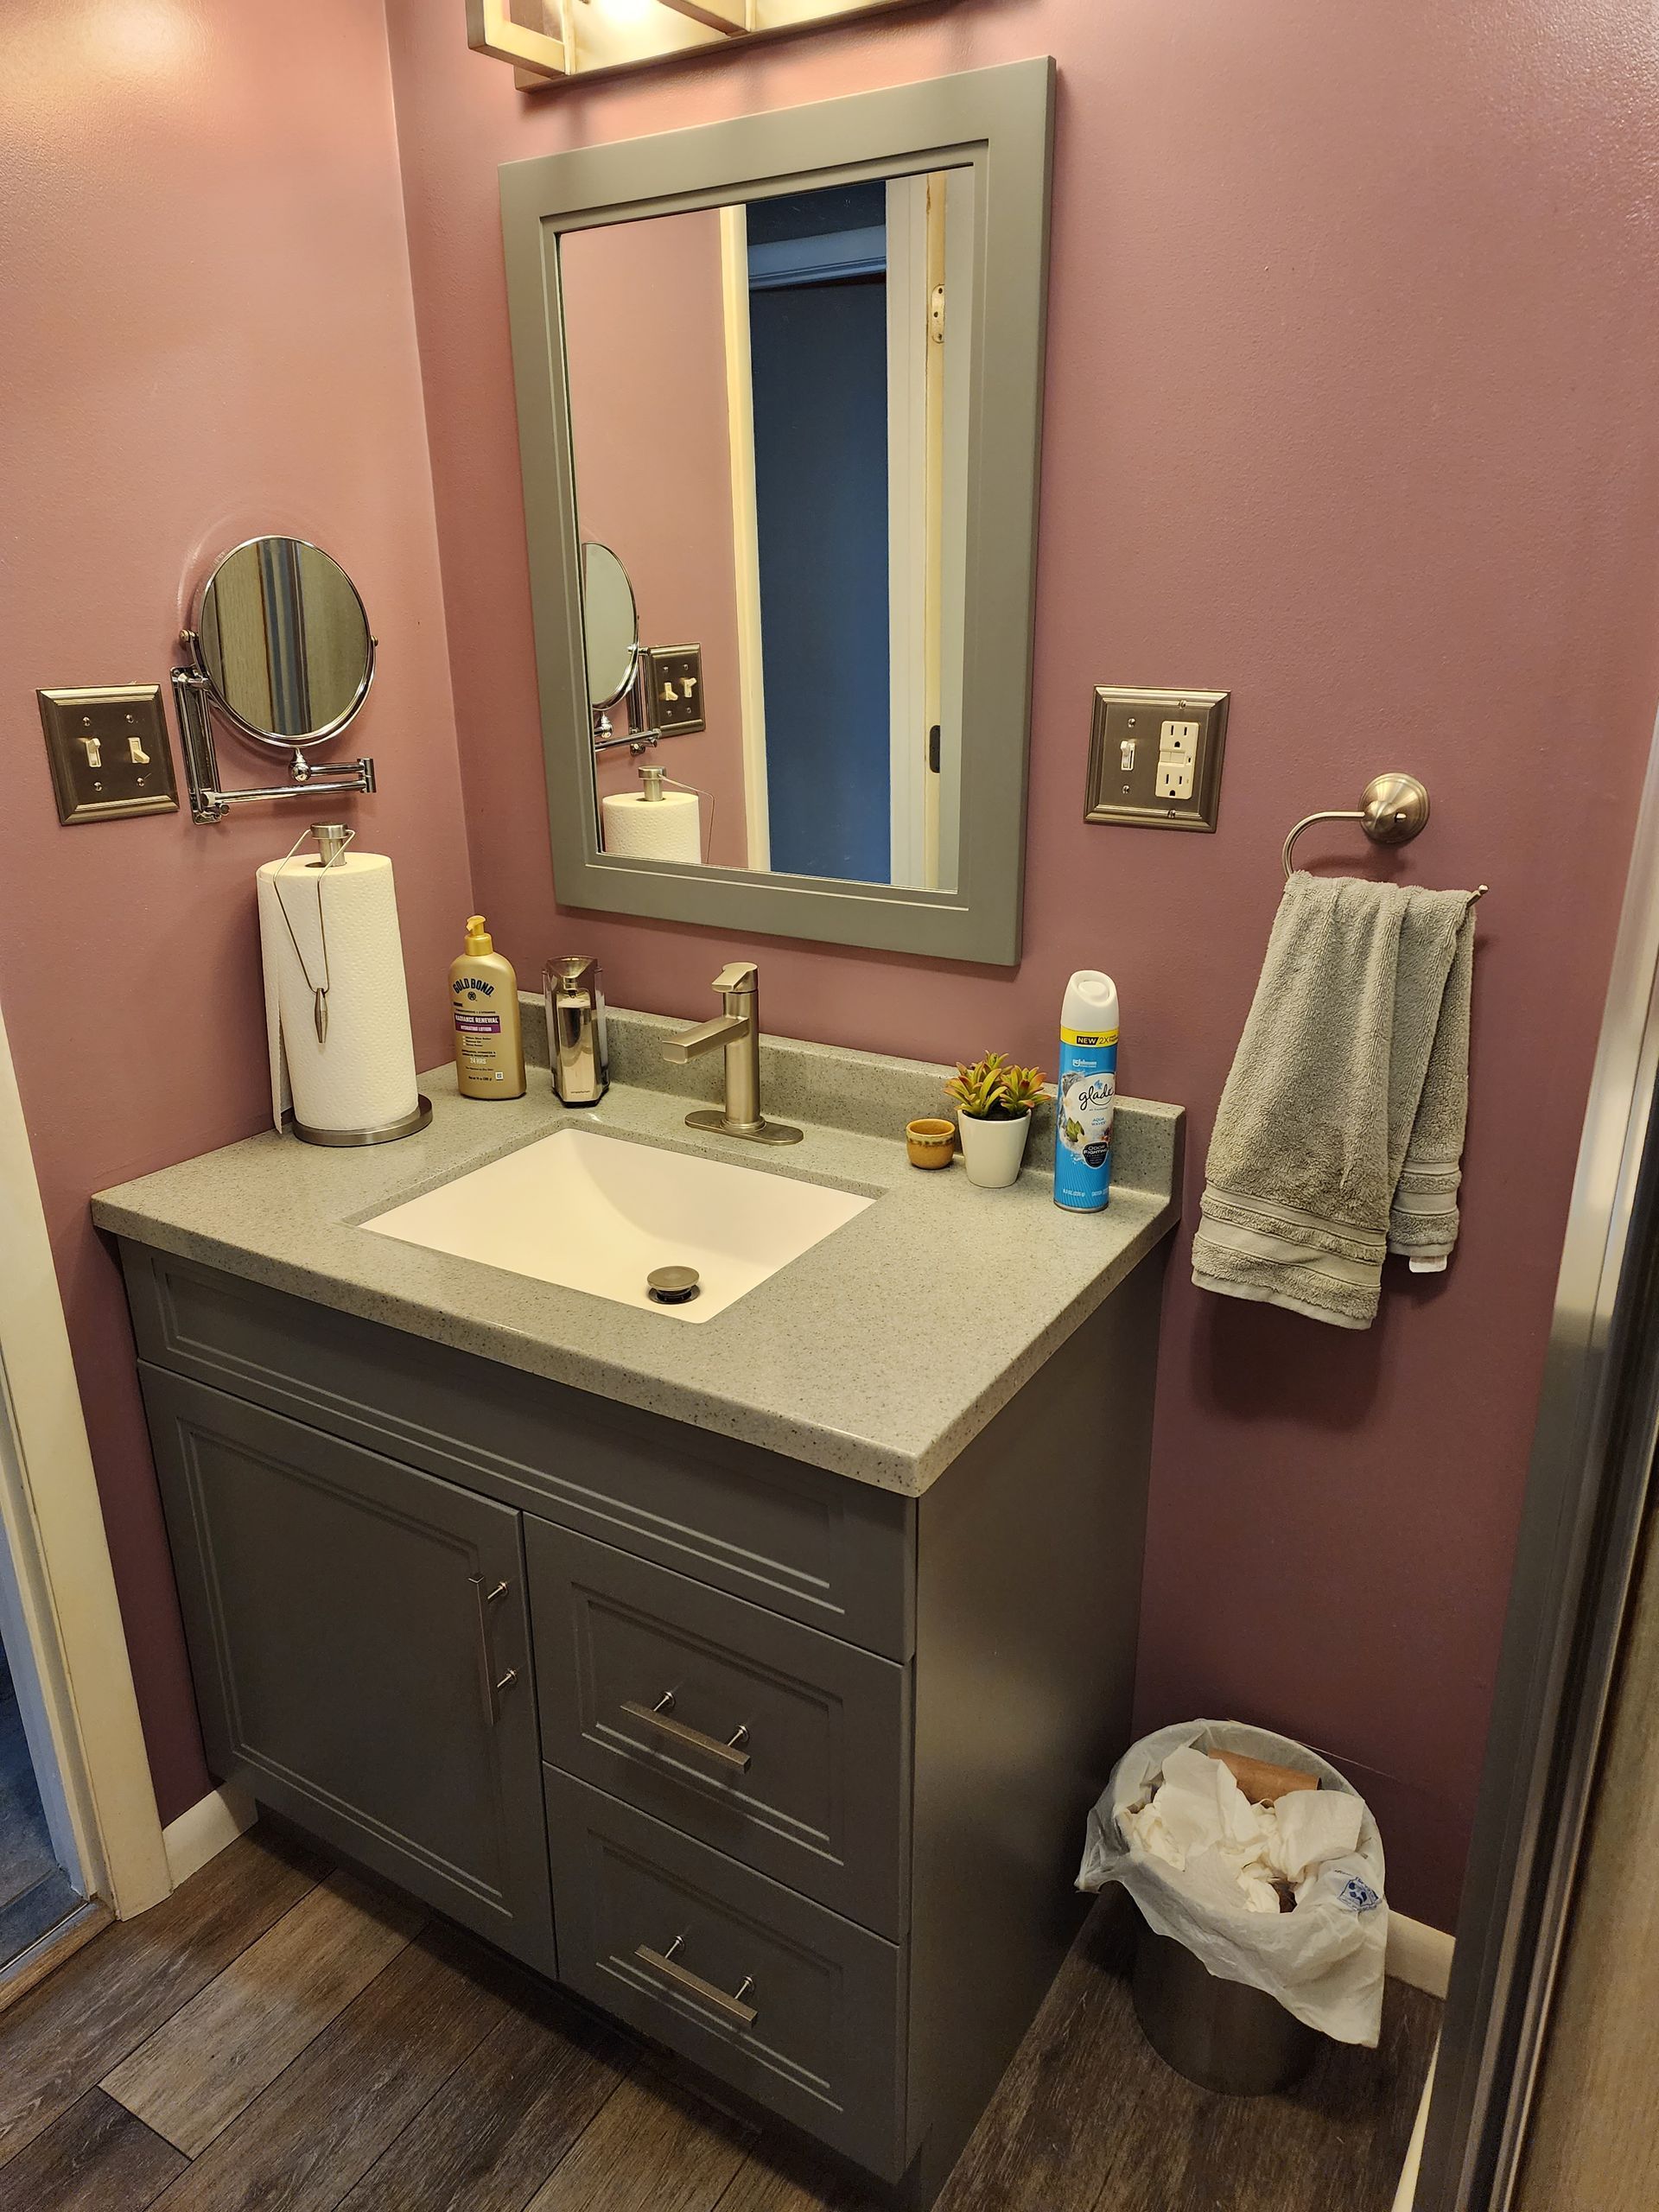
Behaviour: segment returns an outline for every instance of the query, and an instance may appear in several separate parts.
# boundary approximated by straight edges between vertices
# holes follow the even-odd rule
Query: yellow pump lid
[[[493,939],[486,926],[486,918],[480,914],[469,917],[466,925],[466,936],[464,950],[467,955],[476,957],[493,952]]]

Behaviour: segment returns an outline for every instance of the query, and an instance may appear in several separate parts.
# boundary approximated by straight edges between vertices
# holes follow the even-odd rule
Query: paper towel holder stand
[[[191,622],[180,633],[189,660],[170,672],[194,823],[221,822],[235,804],[376,791],[373,759],[312,766],[308,753],[339,736],[359,712],[373,680],[377,646],[360,595],[345,569],[310,540],[269,535],[237,544],[213,565],[197,596]],[[213,730],[215,713],[250,742],[289,753],[289,783],[226,791],[221,785]],[[257,633],[263,649],[250,652],[246,643]]]
[[[418,1092],[415,1108],[395,1120],[370,1128],[323,1128],[301,1123],[290,1105],[283,1115],[283,1128],[303,1142],[327,1147],[358,1147],[395,1141],[424,1129],[433,1119],[433,1107],[428,1096]],[[318,874],[315,887],[320,940],[325,963],[328,956],[321,878],[343,859],[357,832],[340,823],[314,823],[290,848],[283,861],[292,858],[308,833],[316,840],[320,856],[303,864]],[[304,979],[317,996],[320,1008],[317,1030],[320,1046],[327,1042],[327,1020],[321,1009],[326,1005],[328,972],[326,966],[321,992],[313,982],[280,889],[276,890],[276,901]]]

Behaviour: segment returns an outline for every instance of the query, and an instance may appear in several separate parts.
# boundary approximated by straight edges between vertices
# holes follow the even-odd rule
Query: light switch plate
[[[1084,812],[1087,821],[1211,832],[1216,829],[1230,694],[1224,691],[1102,686],[1096,690]]]
[[[701,733],[707,726],[702,689],[702,647],[694,645],[647,647],[645,653],[650,725],[665,734]]]
[[[40,690],[37,694],[60,823],[69,825],[178,810],[174,765],[159,685],[135,685]]]

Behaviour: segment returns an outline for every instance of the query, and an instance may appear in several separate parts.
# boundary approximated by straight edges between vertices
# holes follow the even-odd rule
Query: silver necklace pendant
[[[320,1047],[326,1044],[328,1023],[327,989],[327,986],[315,989],[314,995],[314,1015],[316,1036]]]

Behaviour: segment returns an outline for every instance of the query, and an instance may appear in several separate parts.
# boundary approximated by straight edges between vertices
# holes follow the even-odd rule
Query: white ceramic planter
[[[1020,1174],[1032,1120],[1029,1112],[1012,1119],[991,1120],[963,1114],[957,1117],[963,1159],[969,1179],[980,1187],[993,1189],[1012,1186]]]

